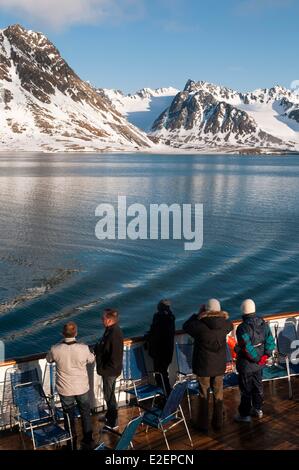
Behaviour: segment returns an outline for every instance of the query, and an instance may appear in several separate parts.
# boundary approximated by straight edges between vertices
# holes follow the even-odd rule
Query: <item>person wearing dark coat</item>
[[[102,376],[103,384],[103,389],[104,399],[107,405],[107,411],[104,417],[99,419],[105,422],[105,428],[112,429],[118,428],[118,410],[115,392],[116,378],[121,375],[123,364],[123,334],[119,324],[119,316],[117,311],[112,309],[105,309],[103,314],[102,321],[105,327],[105,331],[103,336],[100,341],[96,344],[95,349],[97,371],[98,375]]]
[[[221,310],[220,302],[216,299],[210,299],[206,306],[202,306],[200,312],[191,316],[183,325],[183,330],[192,337],[194,338],[194,345],[192,363],[193,372],[197,377],[199,385],[199,391],[197,417],[193,422],[194,427],[204,432],[208,432],[209,416],[209,390],[212,389],[214,402],[212,424],[215,429],[221,429],[223,424],[223,378],[226,368],[226,336],[234,328],[227,312]]]
[[[174,345],[175,327],[175,317],[170,308],[170,300],[164,299],[157,304],[157,312],[154,314],[150,330],[145,337],[147,341],[149,354],[153,360],[154,371],[160,373],[155,375],[157,385],[163,389],[165,387],[166,396],[170,394],[171,388],[169,381],[168,368],[172,361]]]
[[[240,422],[251,422],[251,415],[260,418],[264,417],[262,409],[263,401],[262,369],[276,347],[274,339],[269,326],[263,318],[256,316],[256,307],[253,299],[246,299],[241,306],[241,310],[243,314],[243,321],[239,325],[236,331],[237,343],[235,350],[237,354],[237,360],[236,365],[238,373],[239,386],[241,395],[241,400],[239,408],[239,414],[235,416],[235,421]]]

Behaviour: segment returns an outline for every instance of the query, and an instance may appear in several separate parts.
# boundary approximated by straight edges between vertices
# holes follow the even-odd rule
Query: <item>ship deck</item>
[[[264,416],[261,420],[253,419],[251,423],[235,423],[233,419],[239,402],[239,393],[238,388],[226,389],[224,395],[224,401],[226,412],[225,424],[221,432],[210,431],[207,436],[191,428],[186,401],[184,405],[185,413],[194,445],[194,450],[299,450],[298,430],[299,412],[299,377],[292,377],[294,397],[291,401],[288,397],[288,385],[285,379],[268,382],[264,384],[265,399],[264,410]],[[134,448],[140,450],[165,450],[166,448],[162,434],[155,430],[150,430],[147,434],[144,427],[140,427],[134,439]],[[182,423],[173,429],[169,431],[168,437],[171,450],[192,450]],[[0,433],[0,450],[19,450],[23,449],[21,437],[17,430],[7,430]],[[97,415],[93,415],[94,441],[103,441],[109,446],[114,446],[116,437],[110,433],[101,433],[102,424],[99,423]],[[133,407],[121,407],[119,413],[120,433],[132,417],[138,415],[138,409]],[[30,438],[24,438],[25,449],[32,449]],[[196,397],[192,398],[192,406],[195,407]],[[80,436],[80,426],[78,422],[78,435]]]

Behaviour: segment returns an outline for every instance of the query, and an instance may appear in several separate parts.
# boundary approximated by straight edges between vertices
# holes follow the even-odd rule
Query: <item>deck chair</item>
[[[294,342],[298,340],[298,336],[296,328],[296,319],[287,319],[285,322],[284,327],[277,332],[277,344],[278,352],[283,356],[289,358],[290,373],[291,377],[299,374],[299,364],[293,364],[291,360],[293,351],[294,353]]]
[[[276,358],[273,358],[272,363],[263,367],[262,372],[263,381],[271,381],[283,379],[287,378],[288,382],[289,397],[290,399],[293,397],[293,393],[291,380],[291,376],[289,355],[284,346],[282,346],[280,337],[278,336],[282,333],[279,332],[279,325],[277,322],[274,326],[274,333],[277,349],[277,354]]]
[[[149,410],[145,410],[144,414],[141,422],[147,426],[146,431],[148,431],[148,427],[152,427],[161,431],[163,435],[168,450],[170,450],[169,444],[166,435],[173,427],[183,422],[192,447],[193,447],[193,443],[190,434],[181,405],[188,384],[186,380],[185,381],[176,383],[167,399],[163,409],[153,407]]]
[[[0,430],[4,430],[8,425],[12,430],[13,424],[13,414],[14,416],[13,409],[12,399],[11,386],[10,373],[16,370],[15,366],[10,368],[6,369],[4,376],[4,380],[1,383],[1,387],[0,410]]]
[[[12,389],[12,379],[14,384],[15,385],[25,383],[32,381],[37,382],[39,381],[38,371],[36,368],[24,370],[19,369],[17,366],[9,367],[5,372],[1,404],[1,412],[3,423],[2,425],[9,424],[11,430],[15,424],[19,424],[17,420],[17,415],[13,400]]]
[[[158,396],[166,396],[163,378],[161,374],[147,369],[144,356],[143,345],[137,344],[124,348],[123,361],[123,375],[120,381],[118,393],[118,403],[120,398],[120,394],[122,391],[131,397],[135,397],[138,407],[141,401],[149,399],[154,399]],[[155,374],[160,374],[163,387],[163,389],[150,381],[150,380],[154,378]]]
[[[14,405],[16,406],[18,423],[24,447],[23,435],[26,435],[32,439],[34,451],[35,449],[47,446],[60,444],[70,440],[72,444],[72,437],[71,432],[65,430],[57,424],[55,409],[51,408],[50,404],[45,395],[41,384],[38,382],[16,383],[15,377],[12,374],[12,393]]]
[[[116,445],[113,449],[105,445],[103,441],[93,450],[127,450],[130,446],[133,450],[133,446],[132,441],[137,430],[137,429],[141,423],[142,419],[142,415],[132,419],[126,426],[122,434],[117,432],[113,430],[111,432],[116,435],[120,437]]]
[[[179,381],[186,380],[187,382],[187,397],[189,413],[190,417],[192,416],[191,404],[190,399],[190,395],[199,395],[199,384],[192,371],[192,367],[193,343],[176,343],[175,347],[176,351],[176,356],[178,368],[177,373],[177,377]]]

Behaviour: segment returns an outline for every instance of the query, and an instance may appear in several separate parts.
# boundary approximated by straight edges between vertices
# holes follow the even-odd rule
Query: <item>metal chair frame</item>
[[[182,408],[180,403],[173,412],[168,415],[163,417],[164,410],[168,407],[170,402],[173,398],[174,394],[177,393],[176,388],[182,386],[187,390],[187,380],[180,382],[176,382],[170,394],[160,415],[153,409],[148,410],[144,408],[145,412],[143,418],[144,420],[146,417],[146,413],[149,413],[157,417],[157,429],[161,430],[168,450],[170,450],[169,443],[166,434],[172,429],[179,424],[183,422],[192,448],[193,447],[193,443]],[[166,420],[166,424],[176,418],[176,422],[166,428],[164,424]],[[148,432],[149,425],[145,420],[144,424],[146,425],[146,432]],[[181,399],[183,399],[183,395]]]
[[[150,371],[146,367],[143,350],[143,345],[139,345],[134,347],[136,349],[140,349],[139,358],[140,362],[139,365],[141,366],[136,375],[136,378],[134,378],[134,373],[130,374],[127,370],[127,364],[128,362],[126,356],[131,353],[133,348],[128,347],[124,349],[124,360],[123,375],[124,377],[120,378],[118,392],[118,403],[119,403],[121,391],[126,393],[126,401],[128,404],[128,395],[133,395],[137,401],[137,405],[139,408],[139,412],[141,415],[140,403],[146,400],[152,399],[153,400],[152,404],[154,404],[156,398],[162,395],[159,390],[161,388],[149,382],[150,378],[160,374],[163,390],[163,395],[166,396],[165,386],[162,374],[160,372]],[[138,392],[142,386],[146,386],[147,385],[153,385],[153,393],[150,395],[143,398],[139,396]]]
[[[69,432],[68,430],[69,437],[39,446],[37,446],[35,437],[34,433],[34,429],[40,429],[50,424],[54,424],[59,427],[57,423],[56,415],[57,409],[52,407],[48,399],[44,393],[42,386],[39,382],[28,382],[26,383],[20,383],[15,385],[14,386],[12,382],[12,391],[14,403],[16,407],[17,413],[17,418],[19,426],[19,431],[21,435],[23,446],[25,449],[25,442],[24,444],[23,434],[28,434],[30,432],[34,450],[38,448],[44,447],[50,445],[60,444],[69,440],[70,440],[73,448],[73,438],[69,418],[67,414]],[[41,402],[42,406],[45,408],[47,416],[37,418],[29,419],[22,414],[22,409],[21,405],[16,396],[16,392],[23,387],[27,387],[32,386],[39,389],[38,392],[40,394]]]

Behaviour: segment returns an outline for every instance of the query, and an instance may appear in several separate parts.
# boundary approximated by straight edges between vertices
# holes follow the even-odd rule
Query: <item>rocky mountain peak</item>
[[[152,143],[145,134],[131,125],[127,121],[111,104],[105,95],[98,93],[96,89],[81,79],[61,56],[58,50],[50,40],[41,33],[31,31],[24,28],[17,24],[0,31],[0,91],[5,101],[0,103],[0,137],[5,141],[12,130],[11,139],[15,141],[18,133],[18,140],[24,140],[35,131],[53,137],[50,142],[56,142],[60,139],[68,145],[69,140],[81,141],[81,145],[71,144],[72,149],[80,149],[84,148],[86,142],[98,141],[96,148],[107,148],[107,144],[120,149],[125,148],[151,147]],[[86,144],[90,149],[93,144]]]
[[[95,105],[107,110],[106,101],[98,96],[87,82],[83,82],[75,73],[61,56],[57,48],[42,34],[27,30],[19,25],[14,25],[4,29],[0,35],[0,51],[6,59],[6,69],[8,69],[13,65],[24,89],[31,93],[39,100],[44,103],[50,103],[56,89],[69,96],[75,101],[90,101],[90,97]]]
[[[155,121],[152,127],[151,134],[166,144],[184,149],[218,148],[259,147],[263,149],[275,148],[292,149],[299,148],[299,129],[297,124],[299,120],[299,107],[291,99],[291,92],[280,85],[274,86],[268,89],[259,89],[249,93],[240,93],[229,88],[202,81],[195,82],[189,78],[183,91],[177,94],[170,105]]]

